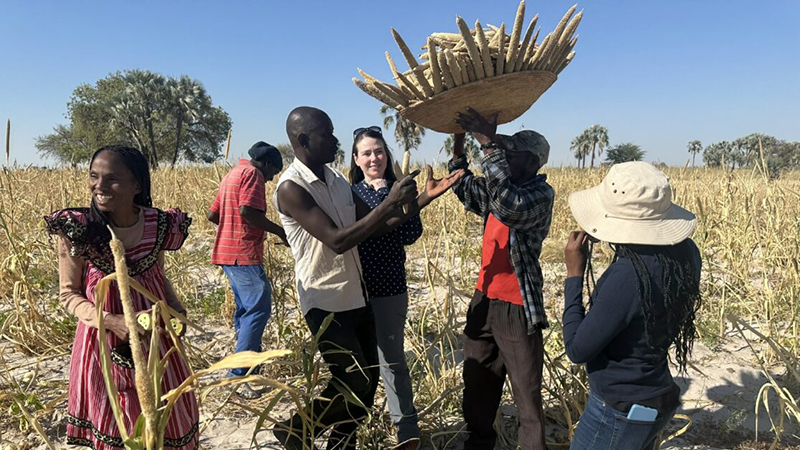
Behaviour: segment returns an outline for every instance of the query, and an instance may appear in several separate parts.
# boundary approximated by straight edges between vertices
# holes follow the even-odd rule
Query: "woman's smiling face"
[[[141,190],[138,182],[131,171],[125,166],[121,158],[110,152],[104,151],[96,156],[90,167],[88,185],[94,202],[101,211],[107,213],[128,210],[134,205],[134,198]]]
[[[366,179],[382,179],[386,170],[387,164],[387,155],[382,140],[370,137],[363,137],[356,145],[357,151],[355,163],[363,172]]]

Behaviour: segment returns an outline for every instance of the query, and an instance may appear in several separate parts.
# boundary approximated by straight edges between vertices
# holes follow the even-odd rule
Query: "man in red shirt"
[[[216,237],[211,259],[213,264],[220,265],[230,282],[235,298],[234,326],[237,333],[236,351],[260,351],[262,335],[271,311],[271,286],[263,269],[264,232],[275,234],[285,243],[287,238],[281,227],[267,219],[265,183],[273,179],[283,168],[282,156],[275,147],[263,142],[257,142],[248,151],[250,159],[240,159],[238,164],[222,179],[217,196],[208,213],[208,219],[218,225]],[[245,384],[238,391],[241,396],[255,399],[261,395]],[[240,376],[247,373],[248,368],[231,369],[231,376]]]

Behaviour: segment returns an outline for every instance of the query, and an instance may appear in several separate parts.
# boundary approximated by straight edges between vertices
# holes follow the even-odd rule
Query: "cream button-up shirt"
[[[281,184],[287,181],[292,181],[309,193],[319,206],[333,221],[339,228],[348,226],[356,221],[356,207],[349,182],[340,172],[325,166],[324,171],[325,181],[320,180],[312,171],[296,158],[280,178],[273,199],[293,254],[297,289],[303,315],[315,307],[328,312],[340,312],[360,308],[366,305],[362,283],[362,274],[360,262],[356,247],[340,255],[335,252],[302,228],[295,219],[283,213],[278,202],[277,191]]]

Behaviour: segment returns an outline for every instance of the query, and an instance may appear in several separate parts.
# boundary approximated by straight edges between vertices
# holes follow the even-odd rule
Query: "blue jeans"
[[[652,450],[659,433],[673,417],[675,410],[667,414],[660,413],[655,422],[647,422],[635,421],[627,419],[627,414],[613,408],[595,393],[590,391],[589,398],[574,435],[570,450]]]
[[[223,265],[222,269],[230,281],[235,300],[234,327],[237,334],[236,352],[247,351],[261,351],[261,342],[263,333],[271,312],[271,284],[267,278],[262,265],[235,266]],[[231,369],[230,374],[234,376],[245,375],[250,368]]]

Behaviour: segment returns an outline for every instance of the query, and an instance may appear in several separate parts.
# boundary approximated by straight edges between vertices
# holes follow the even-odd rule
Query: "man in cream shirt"
[[[311,440],[326,427],[333,425],[328,444],[329,449],[350,449],[356,446],[355,430],[366,415],[365,408],[346,400],[336,384],[344,384],[368,408],[372,406],[379,375],[377,349],[373,315],[362,280],[357,245],[375,233],[384,233],[399,225],[452,186],[464,173],[454,173],[442,180],[434,180],[429,170],[425,191],[419,196],[412,175],[395,183],[387,199],[373,210],[352,194],[350,186],[343,174],[325,165],[334,161],[338,141],[334,135],[331,119],[321,110],[309,107],[298,107],[289,114],[286,127],[296,158],[279,180],[275,195],[275,202],[296,262],[295,273],[301,308],[311,333],[317,334],[327,316],[333,313],[333,319],[320,338],[319,349],[337,383],[329,383],[320,395],[324,400],[315,400],[307,414],[321,425],[320,429],[303,431],[302,420],[299,414],[275,426],[274,434],[287,449],[313,448]],[[403,213],[402,205],[409,205],[407,213]]]

